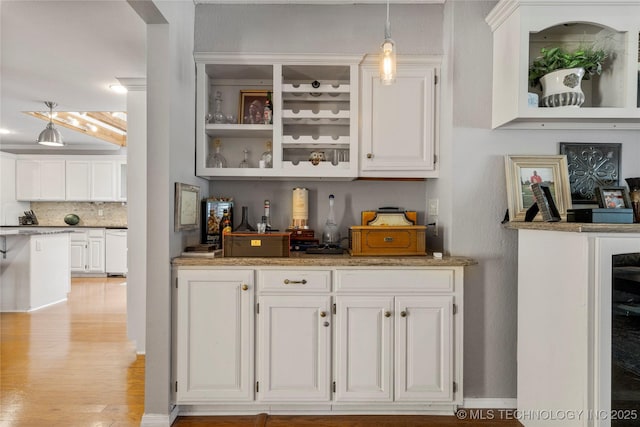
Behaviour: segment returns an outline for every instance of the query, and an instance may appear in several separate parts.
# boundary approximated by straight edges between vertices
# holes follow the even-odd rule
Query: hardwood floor
[[[139,425],[144,409],[144,357],[136,356],[134,347],[126,338],[126,278],[98,278],[82,279],[74,278],[68,301],[30,313],[0,313],[0,427],[131,427]],[[486,412],[476,414],[472,420],[469,410],[466,419],[450,416],[293,416],[259,414],[255,416],[179,417],[173,425],[177,427],[263,427],[434,427],[471,426],[494,427],[516,427],[522,425],[510,417],[502,417],[498,411]]]

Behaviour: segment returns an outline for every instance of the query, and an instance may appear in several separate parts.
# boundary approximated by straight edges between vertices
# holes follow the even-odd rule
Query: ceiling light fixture
[[[45,104],[49,109],[49,122],[44,130],[40,134],[37,140],[37,143],[42,145],[58,147],[61,147],[65,145],[63,141],[62,136],[58,130],[54,127],[52,119],[53,117],[53,108],[57,106],[57,104],[50,101],[46,101]]]
[[[386,15],[385,30],[385,38],[381,46],[380,69],[380,80],[383,85],[390,85],[395,82],[396,74],[396,59],[395,44],[390,35],[389,6],[389,0],[387,0],[386,7],[387,17]]]

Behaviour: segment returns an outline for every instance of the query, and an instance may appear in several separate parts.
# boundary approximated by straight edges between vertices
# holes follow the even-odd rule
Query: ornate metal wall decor
[[[619,170],[621,143],[568,143],[560,142],[560,153],[567,156],[569,180],[573,204],[597,204],[595,188],[599,186],[617,186],[619,181]]]

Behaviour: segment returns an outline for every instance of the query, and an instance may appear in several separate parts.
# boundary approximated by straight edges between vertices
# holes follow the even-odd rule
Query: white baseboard
[[[170,427],[178,416],[178,407],[174,406],[170,414],[165,415],[163,414],[150,414],[144,413],[141,420],[140,427]]]
[[[517,398],[464,398],[462,408],[487,409],[513,409],[517,408]]]

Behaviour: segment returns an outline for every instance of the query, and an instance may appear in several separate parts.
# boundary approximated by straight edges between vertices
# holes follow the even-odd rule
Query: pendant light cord
[[[391,38],[390,34],[390,30],[389,11],[389,0],[387,0],[386,7],[386,13],[385,32],[385,39],[389,39]]]

